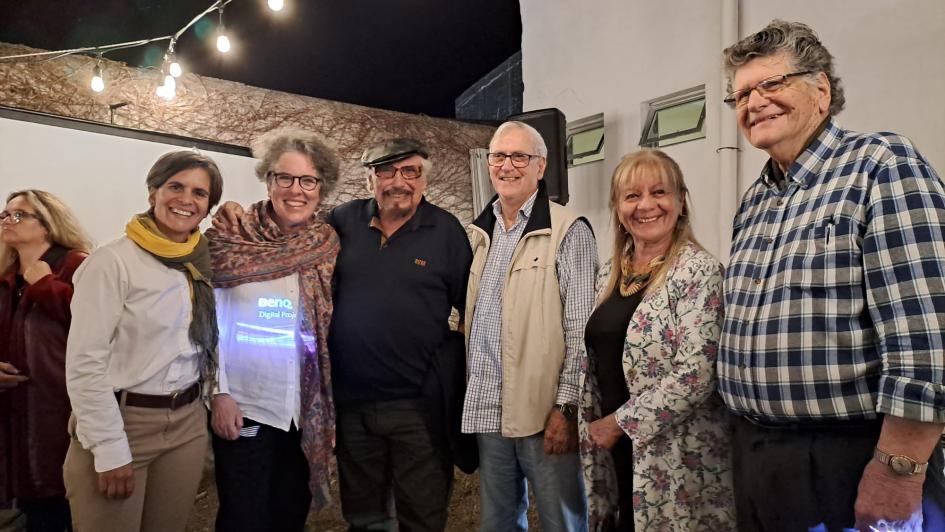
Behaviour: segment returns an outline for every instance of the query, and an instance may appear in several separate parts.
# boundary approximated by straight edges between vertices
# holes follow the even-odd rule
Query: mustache
[[[383,196],[387,196],[395,194],[405,194],[409,195],[412,194],[412,190],[402,187],[397,187],[395,188],[388,189],[383,192]]]

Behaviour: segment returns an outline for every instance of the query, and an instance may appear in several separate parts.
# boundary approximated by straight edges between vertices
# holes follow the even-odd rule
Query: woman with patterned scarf
[[[302,531],[310,506],[320,508],[328,503],[328,474],[334,439],[335,415],[331,392],[327,334],[332,311],[331,280],[340,243],[336,232],[316,214],[321,200],[335,185],[338,175],[337,156],[314,133],[283,128],[266,134],[253,143],[257,178],[267,186],[268,198],[249,206],[236,231],[209,230],[221,337],[218,386],[211,402],[216,481],[220,500],[216,531]]]
[[[66,381],[73,412],[68,428],[72,437],[62,472],[76,531],[184,531],[201,479],[207,446],[206,409],[200,400],[202,383],[212,387],[216,374],[217,327],[207,239],[200,234],[198,226],[222,195],[222,178],[214,161],[192,151],[176,151],[160,157],[147,175],[150,209],[131,218],[122,237],[94,251],[74,274],[73,318],[66,352]]]

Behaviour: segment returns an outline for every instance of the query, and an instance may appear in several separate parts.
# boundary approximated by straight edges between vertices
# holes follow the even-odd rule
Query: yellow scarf
[[[169,240],[159,229],[152,217],[145,215],[135,215],[125,227],[127,236],[137,244],[151,253],[166,258],[180,258],[192,253],[200,239],[200,231],[194,231],[183,244]]]

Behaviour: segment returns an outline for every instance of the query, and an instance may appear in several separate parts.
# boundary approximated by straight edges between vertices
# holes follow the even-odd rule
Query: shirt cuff
[[[579,392],[577,385],[559,383],[555,404],[578,404]]]
[[[91,449],[94,459],[95,472],[100,473],[112,470],[132,462],[132,456],[129,444],[125,438],[108,443],[97,445]]]

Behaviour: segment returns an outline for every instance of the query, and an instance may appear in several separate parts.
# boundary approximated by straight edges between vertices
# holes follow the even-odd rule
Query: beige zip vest
[[[535,229],[523,235],[512,255],[502,298],[502,327],[501,350],[502,372],[502,409],[501,434],[506,437],[525,437],[541,432],[555,403],[559,379],[565,354],[565,338],[562,324],[563,310],[556,270],[557,251],[567,231],[579,217],[558,204],[550,202],[551,227]],[[471,332],[481,277],[488,257],[491,235],[476,225],[470,225],[473,256],[466,297],[465,330]]]

